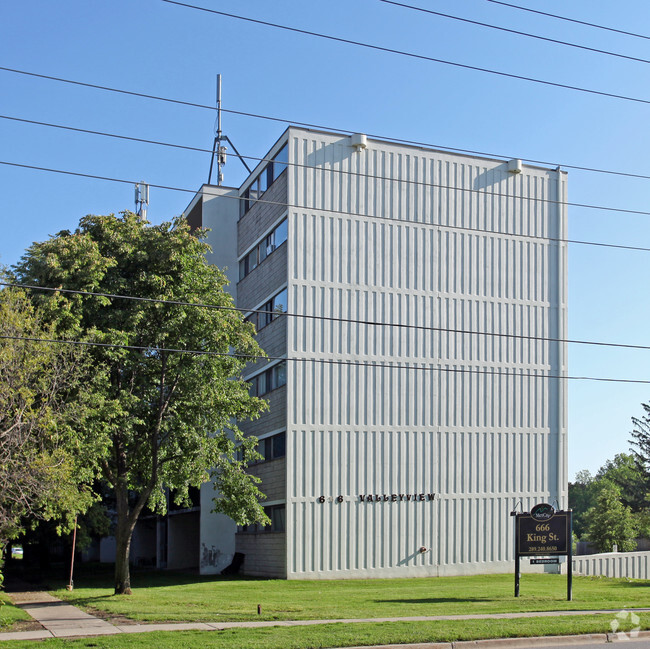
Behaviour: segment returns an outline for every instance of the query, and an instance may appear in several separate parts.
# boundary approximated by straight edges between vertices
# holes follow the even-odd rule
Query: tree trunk
[[[115,486],[116,506],[117,511],[116,542],[115,575],[115,594],[132,594],[130,579],[130,566],[129,562],[130,546],[131,540],[137,517],[130,515],[128,504],[128,491],[125,485]]]
[[[132,531],[126,533],[116,534],[116,551],[115,574],[115,594],[132,594],[130,579],[130,569],[129,560],[130,546]]]

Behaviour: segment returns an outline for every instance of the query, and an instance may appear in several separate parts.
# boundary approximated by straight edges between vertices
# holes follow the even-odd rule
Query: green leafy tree
[[[81,350],[39,341],[52,336],[52,328],[41,321],[40,314],[21,291],[6,288],[0,291],[0,553],[8,541],[15,538],[24,530],[26,519],[56,521],[59,533],[70,528],[76,514],[84,511],[93,503],[94,496],[90,486],[95,476],[95,467],[89,459],[97,449],[94,441],[82,441],[77,434],[93,404],[91,388],[96,381],[80,382],[80,376],[89,368]]]
[[[641,404],[645,414],[641,418],[632,417],[633,428],[630,442],[632,446],[634,459],[640,473],[644,477],[645,499],[646,508],[650,503],[647,496],[650,492],[650,405],[646,404]]]
[[[600,552],[611,552],[614,544],[618,546],[619,551],[633,551],[636,547],[636,537],[638,530],[638,524],[630,508],[620,501],[621,493],[620,488],[610,482],[606,482],[598,494],[596,505],[587,512],[585,518],[587,523],[586,528],[588,540],[595,545]]]
[[[568,484],[569,507],[573,510],[573,530],[579,540],[584,536],[586,527],[585,519],[585,515],[588,510],[595,505],[598,491],[598,485],[588,470],[584,470],[577,473],[574,481]]]
[[[607,460],[597,473],[594,482],[599,483],[606,480],[618,486],[621,492],[621,500],[623,504],[629,506],[633,512],[640,512],[648,507],[648,498],[647,479],[641,467],[632,454],[620,453],[615,456],[613,460]]]
[[[129,212],[120,216],[86,216],[74,233],[65,231],[30,248],[14,271],[21,282],[103,294],[137,296],[140,300],[66,293],[34,295],[61,336],[106,345],[89,347],[94,373],[104,376],[102,405],[87,424],[83,434],[103,440],[109,450],[101,459],[102,476],[114,492],[116,507],[116,542],[115,593],[130,593],[129,551],[133,530],[145,505],[159,513],[165,512],[165,488],[174,490],[177,502],[187,502],[189,488],[213,479],[219,492],[214,507],[242,525],[268,521],[259,503],[261,496],[254,478],[246,473],[246,464],[236,459],[235,449],[237,442],[244,447],[243,457],[255,457],[255,439],[245,438],[233,422],[257,416],[266,403],[250,395],[248,385],[240,376],[247,359],[261,353],[254,339],[254,329],[235,309],[230,295],[224,291],[226,276],[204,259],[209,247],[180,218],[152,227]],[[192,304],[209,304],[214,308],[201,308]]]
[[[596,505],[599,495],[604,488],[612,486],[618,487],[621,503],[630,508],[640,525],[640,531],[648,530],[648,503],[647,480],[639,463],[632,454],[620,453],[615,456],[613,460],[607,460],[594,477],[587,471],[581,471],[577,473],[574,481],[569,484],[569,505],[573,510],[573,522],[574,530],[581,540],[585,535],[587,523],[587,512]]]

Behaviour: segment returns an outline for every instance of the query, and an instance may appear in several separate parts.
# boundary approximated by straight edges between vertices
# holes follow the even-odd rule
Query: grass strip
[[[553,618],[529,618],[514,620],[477,620],[461,621],[334,624],[303,627],[278,627],[255,629],[238,628],[221,631],[201,631],[157,632],[108,636],[79,639],[51,639],[40,641],[8,641],[2,645],[10,649],[57,649],[61,648],[72,649],[90,647],[102,649],[137,649],[154,646],[158,649],[272,649],[319,649],[336,647],[456,641],[511,637],[529,637],[549,635],[566,635],[611,632],[612,615],[602,615]],[[650,615],[642,613],[640,624],[641,629],[650,628]],[[629,621],[623,621],[620,628],[629,631],[633,627]]]
[[[525,612],[557,610],[586,610],[636,608],[650,608],[650,590],[648,581],[594,577],[574,577],[573,602],[566,602],[566,576],[546,574],[526,574],[522,576],[521,597],[513,598],[513,575],[481,575],[439,578],[308,581],[212,578],[156,572],[135,574],[133,580],[134,593],[130,596],[115,596],[105,582],[99,586],[100,577],[76,579],[74,591],[56,590],[54,595],[86,610],[148,622],[177,621],[222,621],[336,619]],[[256,612],[260,604],[261,616]]]
[[[4,594],[0,592],[0,633],[9,630],[16,623],[22,621],[29,621],[33,619],[25,612],[21,609],[13,605],[8,597]]]

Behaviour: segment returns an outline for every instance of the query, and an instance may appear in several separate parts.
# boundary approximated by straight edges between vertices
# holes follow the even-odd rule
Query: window
[[[271,460],[282,458],[286,456],[286,432],[282,432],[260,439],[256,450],[263,457],[255,461],[248,460],[248,464],[251,465]],[[243,446],[239,445],[236,451],[236,458],[239,462],[244,460]]]
[[[250,201],[249,202],[251,206],[253,205],[260,195],[258,190],[259,186],[259,178],[256,178],[249,186],[248,193]]]
[[[246,189],[241,193],[240,210],[240,219],[250,208],[255,202],[270,186],[282,173],[287,168],[288,162],[288,146],[286,143],[270,162],[262,169],[258,175]]]
[[[250,388],[250,393],[254,396],[261,396],[279,387],[286,385],[286,362],[283,361],[249,380]]]
[[[286,433],[282,432],[269,438],[271,442],[272,457],[274,459],[286,456]]]
[[[265,531],[274,532],[285,532],[286,527],[285,522],[285,504],[266,507],[264,507],[264,511],[271,520],[271,524],[265,528]]]
[[[260,196],[267,190],[270,184],[268,180],[268,173],[264,172],[267,170],[263,170],[257,180],[258,184],[258,191]]]
[[[286,143],[276,155],[270,165],[270,181],[271,183],[278,178],[287,167],[288,161],[288,146]]]
[[[274,232],[274,236],[273,249],[277,249],[281,244],[287,241],[288,235],[288,224],[286,219],[277,226]]]
[[[262,461],[266,461],[280,458],[286,456],[286,433],[282,432],[265,438],[259,441],[258,451],[263,457]]]
[[[239,527],[238,532],[243,533],[252,534],[257,533],[280,532],[285,532],[286,528],[286,507],[283,503],[278,505],[275,505],[264,507],[264,511],[269,518],[271,523],[265,527],[259,524],[255,524]]]
[[[255,324],[258,331],[265,327],[278,317],[278,315],[287,311],[287,289],[285,288],[270,300],[260,306],[259,313],[254,313],[247,319]]]
[[[254,248],[243,258],[239,261],[239,281],[247,275],[253,270],[269,255],[288,239],[288,231],[287,220],[285,219],[275,228]]]
[[[246,321],[253,323],[258,331],[265,327],[278,317],[282,313],[286,312],[287,290],[283,289],[282,291],[268,301],[261,305],[256,311],[246,318]]]
[[[240,219],[249,209],[251,204],[250,199],[250,192],[248,188],[242,192],[240,203]]]
[[[271,370],[271,389],[286,385],[286,362],[281,362],[273,367]]]

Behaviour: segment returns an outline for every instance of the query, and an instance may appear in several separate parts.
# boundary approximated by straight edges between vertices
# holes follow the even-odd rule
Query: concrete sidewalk
[[[10,594],[10,597],[15,605],[24,610],[45,629],[32,631],[0,633],[0,640],[21,639],[39,639],[53,637],[67,637],[116,634],[120,632],[114,625],[91,615],[44,592],[24,592]]]
[[[608,614],[615,615],[620,610],[555,611],[512,613],[373,618],[267,621],[182,623],[124,624],[115,625],[91,615],[44,592],[10,593],[11,600],[42,625],[43,630],[21,631],[0,633],[0,641],[11,640],[35,640],[56,637],[72,637],[138,633],[158,631],[200,630],[209,631],[237,628],[248,628],[306,626],[337,623],[363,623],[495,619],[507,619]],[[559,643],[559,638],[565,643],[611,642],[610,634],[594,634],[586,636],[565,636],[545,638],[511,638],[499,640],[474,641],[470,643],[442,643],[410,645],[390,645],[401,649],[418,648],[434,649],[438,647],[447,649],[462,646],[479,646],[479,642],[491,647],[498,646],[511,648],[537,646],[548,646]],[[649,612],[649,608],[637,609],[626,609],[635,612]],[[640,637],[650,637],[650,632],[641,632]]]

